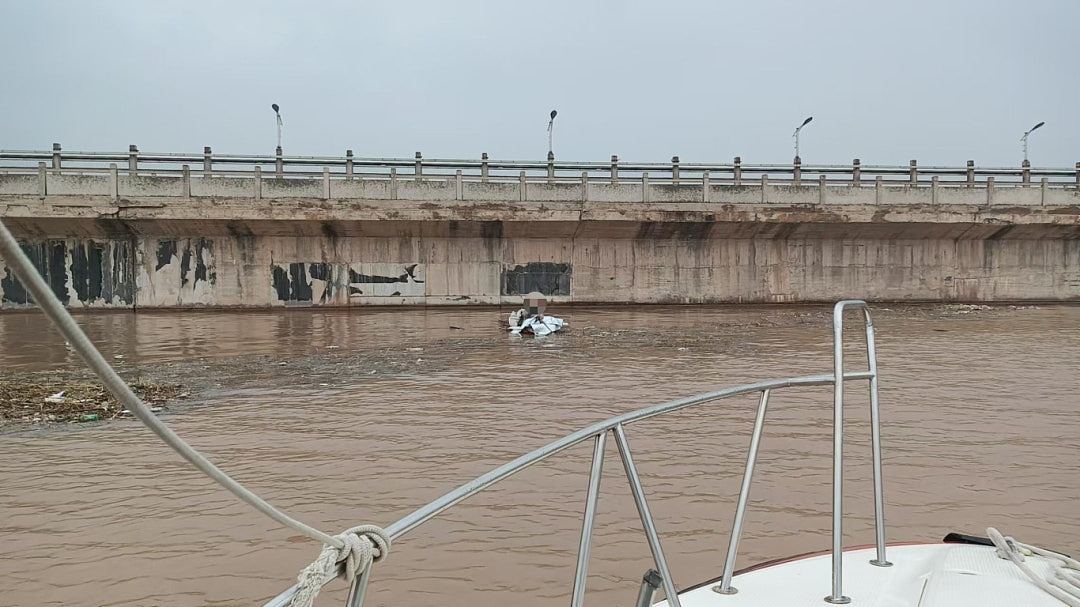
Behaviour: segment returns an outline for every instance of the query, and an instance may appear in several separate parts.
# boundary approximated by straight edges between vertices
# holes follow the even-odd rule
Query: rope
[[[323,543],[325,552],[329,549],[341,551],[346,557],[350,580],[374,561],[384,557],[389,547],[389,537],[379,527],[367,526],[356,527],[336,536],[332,536],[291,517],[236,481],[182,439],[146,406],[109,364],[85,334],[45,282],[4,223],[0,220],[0,256],[32,296],[39,307],[114,397],[164,442],[188,462],[246,503],[282,525]],[[373,541],[380,554],[369,551]]]
[[[372,525],[362,525],[349,529],[335,537],[344,543],[343,549],[329,544],[324,545],[317,559],[299,573],[297,589],[290,603],[290,607],[310,607],[325,583],[337,576],[340,562],[344,561],[344,571],[347,579],[351,584],[357,576],[368,570],[372,564],[385,558],[389,551],[391,539],[388,533],[380,527]]]
[[[996,552],[999,557],[1011,561],[1038,587],[1070,607],[1080,607],[1080,569],[1080,562],[1065,555],[1022,543],[1011,537],[1003,536],[995,527],[987,528],[987,535],[997,549]],[[1034,571],[1025,561],[1025,556],[1040,556],[1051,562],[1052,574],[1044,578]]]

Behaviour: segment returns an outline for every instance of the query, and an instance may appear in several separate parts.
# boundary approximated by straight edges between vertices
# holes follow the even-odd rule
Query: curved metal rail
[[[848,381],[868,380],[870,388],[876,539],[875,565],[886,566],[883,498],[877,389],[878,383],[874,329],[866,301],[846,300],[835,304],[833,316],[834,374],[806,376],[757,382],[705,393],[639,409],[593,424],[525,454],[470,481],[423,506],[386,527],[392,539],[396,541],[445,510],[510,476],[569,448],[590,440],[595,441],[571,600],[571,607],[582,606],[605,447],[608,434],[614,438],[668,603],[673,607],[681,607],[678,596],[627,440],[624,427],[629,424],[693,406],[745,394],[761,393],[760,400],[726,559],[722,584],[714,589],[723,594],[735,593],[731,580],[767,405],[771,393],[784,388],[827,385],[834,385],[833,516],[832,591],[825,601],[840,604],[851,601],[842,594],[842,495],[843,384]],[[843,313],[852,307],[864,312],[868,366],[866,370],[845,372],[843,357]],[[371,572],[369,567],[353,584],[347,604],[351,607],[361,607]],[[267,602],[265,607],[286,607],[297,590],[295,585]]]

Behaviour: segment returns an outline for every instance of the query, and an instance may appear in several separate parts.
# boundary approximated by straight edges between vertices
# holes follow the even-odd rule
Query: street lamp
[[[800,160],[799,145],[799,138],[800,132],[806,125],[812,121],[813,117],[812,116],[807,118],[802,122],[803,123],[794,130],[793,136],[795,143],[795,156],[796,160]]]
[[[549,157],[553,156],[552,137],[553,139],[553,126],[554,120],[557,115],[557,111],[553,109],[550,113],[550,117],[548,127],[548,141],[549,145],[548,153]]]
[[[282,130],[283,122],[280,113],[280,108],[278,104],[274,103],[271,106],[276,115],[277,133],[277,148],[280,153],[282,141]]]
[[[1028,138],[1031,133],[1045,124],[1045,122],[1039,122],[1030,129],[1024,133],[1021,139],[1024,158],[1026,164],[1028,160]]]

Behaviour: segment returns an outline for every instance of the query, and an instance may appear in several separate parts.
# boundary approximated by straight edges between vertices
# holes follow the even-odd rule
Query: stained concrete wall
[[[222,235],[211,237],[140,236],[122,240],[58,239],[30,240],[26,247],[56,293],[72,307],[138,307],[452,304],[517,302],[526,293],[536,289],[563,301],[639,303],[828,301],[853,297],[878,300],[979,301],[1080,299],[1080,239],[760,238],[633,238],[421,237],[239,236]],[[17,307],[32,303],[5,267],[0,285],[4,307]]]
[[[152,177],[122,178],[114,187],[132,195],[98,195],[108,177],[57,182],[62,194],[7,194],[18,180],[0,182],[0,213],[53,289],[71,307],[133,307],[344,306],[422,304],[495,304],[520,301],[521,295],[535,289],[563,301],[624,303],[832,301],[838,299],[961,301],[1080,300],[1080,194],[1070,189],[1013,188],[997,190],[950,188],[947,202],[935,188],[876,187],[709,186],[716,202],[691,201],[703,195],[702,187],[626,185],[639,196],[659,196],[664,199],[642,202],[595,200],[634,194],[623,185],[589,184],[589,202],[576,199],[572,185],[517,184],[453,182],[319,182],[261,184],[249,179],[193,180],[183,196],[140,196],[146,190],[175,192],[177,179],[158,185]],[[20,285],[0,259],[0,307],[15,308],[33,305]],[[410,195],[410,200],[328,199],[317,196],[320,183],[341,194],[353,187],[362,194]],[[284,196],[301,185],[309,197]],[[521,200],[529,192],[552,200]],[[198,195],[199,188],[215,188],[212,196]],[[464,196],[492,198],[481,202],[460,199]]]

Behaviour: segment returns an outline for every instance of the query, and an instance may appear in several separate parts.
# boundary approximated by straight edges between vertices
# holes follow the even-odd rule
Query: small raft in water
[[[524,297],[524,307],[511,313],[508,320],[509,328],[512,335],[520,335],[524,333],[528,333],[538,337],[542,337],[562,329],[565,324],[564,320],[557,317],[544,315],[544,311],[547,303],[546,298],[542,293],[532,292]]]

